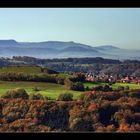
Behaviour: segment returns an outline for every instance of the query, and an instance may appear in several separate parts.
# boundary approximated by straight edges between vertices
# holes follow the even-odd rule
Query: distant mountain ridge
[[[8,46],[19,45],[18,42],[14,41],[16,40],[11,39],[9,40],[0,40],[0,46]]]
[[[95,49],[100,50],[116,50],[120,49],[120,48],[110,45],[106,45],[102,46],[94,47]]]
[[[28,56],[42,58],[59,58],[78,57],[76,58],[85,57],[99,57],[121,59],[136,59],[140,60],[140,51],[136,50],[132,50],[122,49],[115,46],[109,45],[98,46],[94,46],[94,47],[89,45],[78,43],[71,41],[67,42],[59,41],[54,41],[34,42],[18,42],[12,39],[8,40],[0,40],[0,57],[4,57],[21,56]]]

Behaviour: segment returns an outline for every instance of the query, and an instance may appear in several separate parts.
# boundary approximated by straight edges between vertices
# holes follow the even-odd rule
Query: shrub
[[[72,90],[80,91],[84,91],[85,90],[84,87],[83,83],[79,82],[74,83],[68,78],[66,78],[64,82],[67,89]]]
[[[86,86],[85,90],[88,91],[90,90],[89,86]]]
[[[57,99],[57,100],[62,101],[72,101],[73,99],[73,94],[69,93],[63,93],[59,95]]]
[[[118,86],[118,90],[121,90],[119,91],[124,90],[124,87],[122,86]]]
[[[68,78],[66,78],[64,82],[65,86],[68,90],[72,90],[74,83]]]
[[[86,92],[81,94],[78,98],[80,100],[84,101],[86,103],[93,101],[96,99],[96,93],[89,91]]]
[[[103,91],[108,92],[108,91],[112,91],[112,89],[109,85],[105,85],[103,89]]]
[[[93,90],[98,91],[103,91],[103,86],[97,86],[93,88]]]
[[[129,90],[130,89],[128,85],[127,87],[126,85],[125,90]]]
[[[59,84],[64,85],[64,79],[62,78],[57,77],[56,80],[58,85]]]
[[[70,78],[71,81],[74,82],[84,82],[85,80],[85,74],[81,73],[74,73]]]
[[[45,68],[41,70],[43,71],[42,72],[49,74],[57,74],[60,73],[56,71],[51,69]]]
[[[40,89],[39,88],[35,86],[33,89],[33,91],[40,91]]]
[[[85,91],[85,89],[83,83],[79,82],[77,82],[73,84],[72,90],[81,91]]]
[[[92,125],[92,121],[90,120],[85,120],[81,118],[77,118],[72,121],[74,122],[71,122],[70,127],[71,130],[74,131],[92,131],[93,130]]]
[[[29,96],[25,90],[21,88],[15,88],[17,89],[12,89],[6,92],[2,97],[3,98],[17,98],[28,99]]]
[[[32,94],[28,97],[32,100],[44,100],[44,99],[43,95],[42,95],[38,93],[36,94]]]
[[[101,86],[100,85],[95,87],[94,86],[93,90],[98,91],[104,91],[105,92],[112,91],[112,89],[109,85]]]

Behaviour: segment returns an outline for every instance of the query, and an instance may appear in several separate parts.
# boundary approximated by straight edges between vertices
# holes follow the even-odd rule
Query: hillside
[[[42,68],[38,66],[25,65],[23,66],[12,66],[4,67],[0,67],[0,74],[3,73],[18,73],[33,74],[38,74],[42,73],[51,74],[55,74],[59,73],[55,71],[47,68]]]
[[[96,73],[102,73],[114,75],[124,75],[126,74],[135,76],[140,77],[140,61],[133,60],[129,60],[121,61],[113,59],[105,59],[100,57],[90,58],[79,58],[53,59],[42,59],[31,57],[25,57],[27,56],[21,57],[13,57],[12,59],[0,58],[0,73],[3,72],[17,72],[17,68],[19,72],[22,72],[27,71],[28,73],[39,72],[41,71],[41,68],[38,67],[44,67],[43,69],[47,72],[48,69],[54,70],[56,74],[56,72],[82,72],[86,73],[94,71]],[[9,66],[11,66],[12,69],[6,68]],[[14,67],[13,69],[12,67],[13,65]],[[26,66],[22,68],[22,66]],[[31,69],[30,67],[31,65]]]

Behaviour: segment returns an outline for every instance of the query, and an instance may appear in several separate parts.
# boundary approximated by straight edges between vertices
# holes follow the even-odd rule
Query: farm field
[[[81,92],[64,89],[66,88],[62,85],[52,83],[36,82],[14,82],[4,81],[0,81],[0,95],[5,94],[5,92],[11,89],[18,88],[24,88],[27,92],[29,94],[36,93],[34,90],[33,92],[33,88],[36,87],[41,90],[37,92],[39,93],[42,94],[44,96],[50,97],[51,99],[55,99],[57,98],[59,94],[67,92],[72,93],[73,93],[73,98],[76,99],[81,93]]]
[[[11,90],[9,89],[20,88],[24,88],[27,92],[29,94],[35,93],[39,93],[43,95],[44,96],[50,97],[51,99],[55,100],[58,96],[59,94],[63,93],[68,92],[73,94],[73,98],[76,99],[82,92],[79,91],[67,90],[64,85],[56,84],[52,83],[38,82],[21,82],[23,81],[17,82],[1,81],[0,82],[0,95],[2,95],[6,93],[6,91]],[[131,90],[132,89],[140,89],[140,85],[134,84],[117,83],[113,84],[112,87],[113,89],[117,89],[119,85],[120,86],[129,86]],[[95,87],[100,85],[103,86],[107,84],[105,83],[93,83],[88,82],[84,83],[85,88],[87,85],[90,88]],[[33,87],[34,88],[36,87],[41,91],[33,91]]]
[[[36,74],[41,73],[41,68],[36,66],[9,66],[7,67],[1,67],[0,69],[0,73],[4,73],[2,72],[6,73],[10,72],[17,73],[21,73],[32,74]]]
[[[140,85],[138,84],[124,83],[114,83],[116,84],[112,84],[111,86],[113,89],[117,89],[119,85],[120,86],[124,86],[123,87],[129,86],[130,89],[140,89]],[[87,86],[90,88],[98,86],[103,86],[107,84],[108,83],[95,83],[88,82],[84,83],[85,88]]]

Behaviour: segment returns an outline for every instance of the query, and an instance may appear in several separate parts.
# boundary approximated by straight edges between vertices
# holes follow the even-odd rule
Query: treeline
[[[31,57],[23,56],[24,57],[18,56],[16,56],[11,59],[7,59],[1,58],[0,61],[0,66],[19,65],[38,65],[42,67],[46,67],[50,69],[54,70],[58,72],[82,72],[86,73],[89,72],[93,72],[96,74],[101,74],[103,73],[109,75],[117,76],[121,77],[125,75],[131,75],[136,77],[140,77],[140,61],[134,60],[126,60],[122,62],[118,60],[106,59],[98,57],[94,58],[75,58],[57,59],[40,59]],[[22,63],[25,62],[25,64]]]
[[[138,77],[140,77],[140,63],[131,63],[133,62],[127,63],[129,62],[125,63],[125,62],[122,64],[118,64],[114,65],[116,64],[106,65],[102,66],[102,70],[101,68],[100,72],[103,73],[111,75],[118,75],[122,76],[131,75]]]
[[[7,92],[4,96],[0,98],[0,132],[59,132],[63,131],[76,132],[86,131],[95,132],[140,132],[140,90],[111,91],[110,92],[94,91],[89,91],[84,93],[76,100],[72,100],[72,95],[68,93],[66,94],[60,94],[57,101],[52,101],[40,95],[34,95],[30,97],[24,89],[16,89]]]
[[[46,82],[57,83],[57,80],[60,80],[56,78],[58,77],[57,76],[57,75],[44,74],[44,73],[37,74],[33,74],[19,73],[8,72],[4,73],[5,72],[1,73],[0,74],[0,80],[5,81],[26,81],[41,82]]]
[[[74,73],[70,75],[69,73],[69,75],[61,74],[48,74],[44,73],[34,74],[21,73],[5,72],[6,73],[2,72],[4,73],[0,73],[0,80],[3,81],[23,81],[40,82],[46,82],[60,84],[64,85],[65,83],[66,87],[67,88],[73,90],[84,90],[84,87],[82,83],[83,82],[85,81],[85,75],[82,73]]]
[[[14,56],[12,59],[14,60],[27,62],[38,63],[47,63],[51,62],[51,63],[53,62],[58,63],[56,62],[60,63],[59,62],[63,63],[67,62],[75,64],[93,64],[93,62],[95,63],[110,64],[118,64],[122,63],[118,60],[109,59],[105,59],[100,57],[90,58],[70,58],[54,59],[40,59],[31,57],[23,56],[24,57],[18,56]]]
[[[128,60],[122,61],[110,59],[106,59],[98,57],[94,58],[74,58],[56,59],[39,59],[31,57],[25,57],[27,56],[22,57],[18,56],[20,57],[13,57],[13,60],[19,61],[23,62],[22,61],[26,62],[30,64],[41,65],[60,72],[83,72],[85,73],[93,71],[98,74],[100,73],[104,73],[106,74],[123,76],[124,75],[132,75],[138,77],[140,77],[140,61],[136,60]]]

